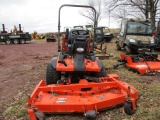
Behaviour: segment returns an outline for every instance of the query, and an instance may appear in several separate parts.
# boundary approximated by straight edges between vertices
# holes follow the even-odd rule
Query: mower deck
[[[125,58],[126,63],[125,61],[125,66],[130,69],[134,71],[136,71],[141,74],[154,74],[160,72],[160,58],[157,58],[157,60],[153,60],[139,61],[133,61],[132,57],[131,56],[127,56],[123,54],[122,53],[121,58],[123,61]]]
[[[130,112],[126,114],[131,114],[135,111],[136,107],[136,101],[138,98],[138,91],[132,86],[125,82],[120,81],[116,80],[119,78],[118,75],[114,74],[110,74],[106,77],[97,79],[100,82],[89,82],[85,79],[80,79],[79,83],[73,84],[65,84],[67,85],[61,84],[57,85],[57,84],[46,85],[44,81],[45,80],[41,80],[37,87],[35,88],[33,92],[30,96],[28,100],[27,107],[28,105],[28,113],[31,119],[32,120],[36,120],[36,116],[34,114],[35,111],[40,111],[44,113],[80,113],[87,114],[87,112],[91,111],[95,111],[96,114],[101,110],[109,108],[115,106],[119,104],[123,104],[127,102],[131,103],[131,105]]]

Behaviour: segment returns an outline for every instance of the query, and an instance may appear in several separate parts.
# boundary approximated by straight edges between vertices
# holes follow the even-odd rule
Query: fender
[[[102,61],[97,58],[98,65],[100,69],[101,69],[103,65]]]
[[[53,57],[51,63],[53,68],[56,68],[57,62],[57,57]]]

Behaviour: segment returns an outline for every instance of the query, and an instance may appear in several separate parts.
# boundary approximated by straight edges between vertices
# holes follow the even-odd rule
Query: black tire
[[[106,70],[104,66],[102,66],[101,71],[99,73],[95,73],[95,77],[106,77]]]
[[[132,115],[134,112],[134,110],[132,110],[132,103],[130,102],[126,102],[124,105],[124,112],[129,115]]]
[[[87,111],[85,114],[86,120],[96,120],[96,116],[97,114],[95,110],[89,110],[91,111]]]
[[[47,38],[47,42],[50,42],[49,38],[48,40]]]
[[[121,46],[120,48],[119,44],[116,44],[116,50],[119,51],[121,50]]]
[[[44,113],[39,111],[37,111],[34,113],[37,120],[46,120],[46,117]]]
[[[46,73],[46,83],[47,85],[52,84],[56,84],[59,79],[60,81],[60,72],[56,71],[55,67],[54,69],[51,63],[48,63]]]
[[[20,44],[25,44],[26,43],[25,39],[21,39],[20,42]]]
[[[4,42],[9,45],[10,44],[12,44],[11,40],[8,39]]]
[[[13,42],[15,44],[19,44],[19,40],[18,39],[14,39]]]
[[[131,49],[127,46],[125,46],[124,49],[125,54],[127,55],[131,54]]]
[[[155,39],[155,43],[158,47],[158,43],[160,42],[160,37],[155,37],[154,41]]]

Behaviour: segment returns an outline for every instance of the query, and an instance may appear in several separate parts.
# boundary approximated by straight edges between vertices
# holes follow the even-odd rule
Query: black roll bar
[[[60,14],[61,8],[66,6],[71,7],[82,7],[89,8],[93,9],[95,13],[94,18],[94,27],[95,29],[97,24],[96,19],[96,11],[94,7],[85,5],[78,5],[66,4],[62,4],[64,5],[60,6],[58,16],[58,52],[62,51],[61,50],[60,41],[60,26],[61,28],[60,23]],[[94,33],[92,45],[92,52],[94,49],[94,44],[96,32],[94,28]]]

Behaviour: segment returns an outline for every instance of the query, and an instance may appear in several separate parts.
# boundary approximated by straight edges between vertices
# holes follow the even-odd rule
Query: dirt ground
[[[33,69],[36,70],[36,68],[44,64],[46,64],[50,61],[54,54],[54,52],[57,52],[57,43],[52,43],[40,44],[32,43],[34,44],[16,45],[1,45],[0,48],[0,77],[1,75],[0,84],[0,89],[1,93],[0,94],[1,100],[4,100],[9,99],[13,97],[17,94],[20,87],[26,84],[26,82],[30,81],[31,86],[32,84],[36,82],[33,80],[29,80],[30,75],[32,72],[33,74]],[[40,74],[36,76],[37,78],[37,80],[45,77],[41,74]]]

